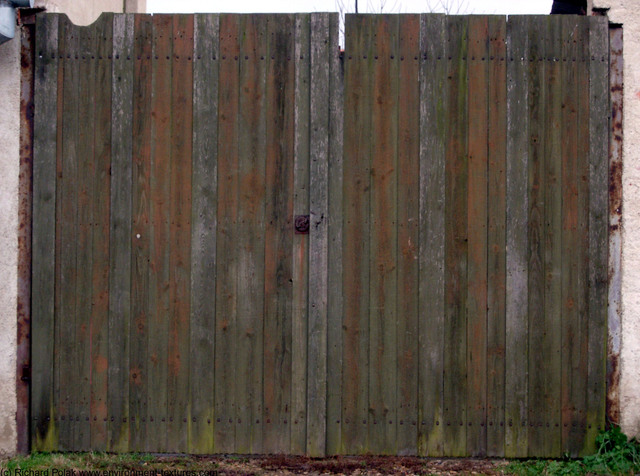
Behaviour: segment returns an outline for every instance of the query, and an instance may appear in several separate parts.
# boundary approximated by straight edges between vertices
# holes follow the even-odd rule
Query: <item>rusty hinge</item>
[[[24,365],[22,368],[22,372],[21,381],[26,382],[30,382],[31,375],[30,366],[28,365]]]
[[[309,234],[309,226],[310,224],[309,215],[297,215],[294,222],[295,230],[295,234]]]

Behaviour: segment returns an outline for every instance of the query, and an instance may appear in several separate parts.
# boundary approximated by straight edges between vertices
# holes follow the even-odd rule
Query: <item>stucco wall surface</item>
[[[20,41],[13,40],[0,45],[0,223],[0,305],[0,455],[15,454],[17,441],[16,426],[16,386],[17,304],[18,206],[19,152],[20,123],[19,119],[20,91]]]
[[[124,12],[126,7],[126,13],[142,13],[146,12],[146,0],[95,0],[91,1],[65,0],[35,0],[35,7],[44,7],[48,12],[55,13],[66,13],[69,17],[71,21],[77,25],[88,25],[92,23],[99,17],[102,12]]]
[[[623,141],[623,201],[622,258],[622,281],[621,285],[622,305],[622,318],[620,364],[620,405],[622,430],[628,435],[635,436],[640,435],[640,12],[638,0],[593,0],[594,7],[603,8],[610,8],[608,15],[611,22],[623,24],[624,47],[623,54],[624,68]]]

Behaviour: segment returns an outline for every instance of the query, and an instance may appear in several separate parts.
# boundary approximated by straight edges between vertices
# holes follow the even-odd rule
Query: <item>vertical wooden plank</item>
[[[578,52],[578,17],[568,16],[562,20],[562,124],[561,128],[562,136],[561,158],[562,162],[562,285],[562,426],[562,452],[577,457],[577,449],[574,445],[576,428],[574,426],[578,417],[576,405],[579,394],[578,374],[581,336],[579,326],[579,252],[580,240],[578,226],[579,195],[578,190],[578,129],[579,125],[578,100],[578,74],[576,60]]]
[[[152,19],[153,31],[151,112],[152,110],[151,133],[150,203],[150,218],[151,222],[149,250],[150,254],[149,271],[149,333],[147,397],[148,404],[147,416],[142,415],[142,423],[147,425],[146,450],[164,452],[168,450],[167,437],[169,423],[168,406],[168,347],[171,303],[170,298],[170,239],[171,235],[170,216],[171,197],[172,119],[171,103],[172,95],[173,18],[169,15],[154,15]]]
[[[544,268],[545,272],[544,307],[544,343],[546,366],[544,399],[545,407],[544,416],[545,432],[543,456],[558,456],[562,454],[560,425],[561,421],[561,340],[562,312],[561,308],[562,236],[562,197],[561,192],[562,182],[561,155],[562,133],[561,129],[562,111],[561,93],[562,89],[561,65],[562,61],[562,40],[561,17],[547,17],[547,43],[545,72],[546,104],[544,124],[545,175],[544,180]]]
[[[369,71],[371,31],[371,19],[360,15],[347,15],[345,30],[345,77],[344,81],[345,95],[344,115],[343,242],[343,291],[344,301],[342,391],[342,454],[367,453],[368,384],[369,366],[368,352],[369,330],[369,259],[370,241],[369,237],[370,169],[371,84]]]
[[[151,181],[151,133],[152,95],[153,41],[152,16],[135,15],[134,20],[134,51],[132,55],[124,51],[115,55],[115,61],[134,64],[132,127],[132,226],[131,245],[132,249],[131,302],[129,382],[129,415],[123,415],[122,420],[129,428],[130,438],[129,451],[146,451],[147,427],[146,420],[148,413],[147,386],[150,378],[148,357],[150,322],[151,318],[149,296],[151,281],[150,263],[151,259]]]
[[[235,438],[235,450],[239,453],[256,453],[262,451],[262,425],[256,422],[261,419],[262,391],[262,318],[264,306],[264,219],[266,137],[265,108],[266,37],[267,29],[266,17],[262,15],[240,16],[239,32],[242,32],[239,54],[239,98],[238,187],[238,233],[237,237],[238,257],[237,291],[240,298],[237,303],[237,342],[236,355],[237,369],[235,398],[237,407]]]
[[[330,455],[337,454],[342,446],[341,436],[343,423],[341,418],[342,396],[343,294],[343,207],[343,132],[344,78],[339,43],[339,15],[334,14],[330,16],[329,46],[328,56],[329,70],[329,153],[328,240],[330,244],[328,250],[327,333],[327,424],[326,453]]]
[[[90,335],[90,383],[91,387],[90,402],[90,446],[92,450],[105,451],[107,447],[107,407],[109,358],[110,240],[110,193],[112,166],[111,161],[112,143],[112,67],[110,59],[113,49],[113,35],[114,19],[113,14],[105,13],[96,21],[94,33],[95,37],[91,60],[94,92],[94,168],[91,180],[93,196],[92,205],[93,210],[92,231],[92,293]]]
[[[444,359],[445,293],[445,176],[446,139],[448,128],[446,113],[449,102],[449,90],[447,78],[448,50],[446,17],[442,15],[421,15],[420,47],[422,58],[420,69],[420,227],[419,272],[419,327],[418,331],[419,349],[418,394],[418,454],[422,456],[442,456],[444,452]]]
[[[170,223],[169,290],[169,311],[167,404],[169,421],[167,435],[167,450],[183,453],[187,451],[189,392],[190,286],[191,203],[193,91],[193,41],[194,15],[174,15],[172,19],[173,23],[173,51],[171,65],[171,150],[169,216]]]
[[[330,50],[330,14],[312,14],[310,25],[310,51],[311,55],[310,82],[313,86],[310,96],[310,209],[309,274],[309,324],[307,419],[307,453],[312,456],[324,456],[326,451],[327,399],[327,344],[328,242],[328,207],[329,127],[330,70],[328,62]]]
[[[527,218],[528,214],[527,191],[528,144],[528,83],[527,70],[529,61],[527,56],[528,38],[526,31],[526,16],[510,16],[507,25],[507,163],[506,184],[507,188],[506,233],[507,246],[506,267],[507,271],[506,286],[506,344],[505,355],[506,359],[505,378],[505,455],[509,457],[524,457],[527,453],[527,379],[528,347],[527,342],[528,282],[527,245]]]
[[[487,456],[504,456],[505,346],[505,289],[506,271],[505,267],[506,251],[505,219],[506,215],[506,135],[507,125],[506,28],[506,17],[489,17],[489,34],[491,39],[489,46],[489,100],[488,141],[489,145],[488,196],[488,233],[487,242],[488,254],[487,261],[488,277],[487,302]]]
[[[76,289],[76,247],[79,229],[77,219],[78,150],[76,145],[78,134],[78,113],[79,61],[75,59],[78,52],[78,34],[68,18],[62,18],[64,26],[59,30],[67,57],[63,61],[63,91],[61,100],[67,98],[62,103],[62,125],[59,136],[61,164],[60,196],[56,198],[60,203],[60,223],[57,231],[60,252],[59,285],[59,318],[56,322],[58,328],[55,346],[60,348],[56,364],[58,375],[58,413],[60,420],[60,431],[59,450],[70,450],[75,447],[73,438],[76,406],[76,399],[73,390],[75,384],[74,378],[78,371],[77,367],[72,370],[70,366],[76,359],[75,347],[63,343],[75,341]]]
[[[304,454],[307,450],[307,426],[311,424],[307,417],[307,404],[308,386],[316,383],[307,380],[307,368],[311,363],[307,357],[308,340],[309,300],[309,256],[311,236],[297,233],[293,236],[292,345],[292,368],[291,423],[291,454]],[[310,80],[312,59],[310,46],[311,26],[311,15],[299,14],[295,18],[294,60],[295,64],[295,97],[294,177],[294,217],[310,214],[309,200],[310,196],[309,174],[310,168],[310,91]]]
[[[238,207],[237,189],[238,185],[238,84],[238,16],[224,14],[220,16],[220,43],[218,129],[218,191],[216,287],[215,368],[215,452],[234,452],[235,444],[235,416],[234,395],[235,367],[234,363],[237,316],[237,277],[238,265],[235,224],[237,219]]]
[[[290,452],[290,401],[291,397],[292,293],[293,204],[294,154],[294,107],[295,90],[294,62],[290,60],[295,52],[293,42],[294,17],[290,15],[274,15],[269,18],[268,28],[269,56],[266,83],[266,131],[267,141],[265,233],[265,275],[264,354],[264,451],[268,453]]]
[[[447,113],[448,131],[446,146],[445,185],[445,207],[447,219],[445,223],[445,314],[444,393],[445,454],[452,456],[466,456],[466,438],[467,422],[466,405],[468,391],[466,381],[467,365],[467,297],[468,239],[467,218],[468,164],[468,132],[467,73],[468,17],[447,17],[448,44],[450,48],[448,55],[448,72],[449,92]]]
[[[528,306],[529,311],[528,334],[529,359],[528,368],[528,446],[528,454],[533,455],[543,454],[545,435],[543,416],[547,405],[544,398],[546,387],[544,380],[549,362],[544,344],[544,333],[547,332],[544,325],[545,281],[544,258],[545,254],[544,231],[544,190],[545,186],[544,175],[544,125],[546,105],[546,97],[544,87],[545,78],[546,36],[546,21],[544,17],[535,16],[528,19],[527,32],[529,38],[528,53],[528,82],[529,86],[528,103],[529,126],[528,167]]]
[[[132,166],[133,156],[132,151],[134,62],[125,59],[134,55],[134,15],[115,15],[113,22],[113,45],[110,53],[112,65],[112,100],[111,121],[112,127],[110,211],[109,325],[108,346],[108,391],[107,395],[108,439],[107,450],[125,452],[129,450],[130,434],[123,418],[129,417],[129,401],[130,325],[132,305],[131,299],[132,243]]]
[[[489,89],[488,85],[489,45],[488,16],[478,16],[469,18],[468,75],[469,79],[468,94],[468,153],[469,157],[468,186],[468,244],[467,337],[468,341],[467,356],[467,454],[471,456],[483,456],[487,455],[486,421],[487,392],[492,390],[487,387],[487,329],[488,215],[488,125]]]
[[[418,284],[420,165],[420,15],[402,15],[399,19],[399,45],[398,88],[397,123],[398,127],[397,148],[397,260],[398,264],[397,279],[397,372],[397,453],[404,455],[417,455],[418,369],[419,362],[418,347]]]
[[[69,362],[73,389],[71,398],[75,400],[75,408],[73,414],[73,435],[72,444],[75,451],[88,451],[90,447],[91,353],[92,316],[93,288],[93,234],[94,212],[93,205],[96,199],[93,178],[95,174],[95,139],[93,126],[95,121],[95,61],[95,49],[97,45],[97,29],[95,23],[87,27],[74,27],[72,35],[77,38],[76,61],[78,65],[78,78],[77,89],[65,97],[70,100],[71,94],[76,95],[77,107],[75,121],[77,121],[77,136],[68,138],[73,141],[77,152],[77,162],[76,207],[78,233],[74,236],[67,236],[64,240],[76,240],[76,253],[74,267],[69,270],[75,274],[76,283],[75,294],[74,331],[63,340],[63,345],[73,342],[73,361]]]
[[[397,187],[398,69],[399,65],[398,50],[398,18],[395,14],[372,17],[374,39],[370,74],[372,75],[371,124],[371,178],[370,231],[371,247],[369,263],[370,270],[369,297],[369,414],[369,451],[378,454],[396,454],[396,434],[397,347]]]
[[[580,17],[575,35],[577,42],[577,49],[575,57],[576,73],[577,125],[577,167],[575,181],[577,189],[577,247],[573,250],[576,255],[576,300],[578,339],[573,365],[577,371],[574,378],[572,402],[575,401],[576,411],[571,425],[573,430],[572,452],[580,456],[592,453],[584,453],[586,443],[585,436],[587,429],[588,368],[589,352],[589,270],[591,258],[589,246],[589,233],[590,197],[589,182],[590,156],[589,128],[590,118],[589,39],[589,22],[587,17]],[[595,451],[595,440],[592,446]]]
[[[607,332],[606,323],[607,291],[608,234],[607,230],[608,198],[607,178],[608,174],[608,89],[609,79],[608,64],[609,48],[608,25],[605,17],[590,17],[589,22],[589,71],[590,75],[589,154],[589,249],[590,256],[589,267],[589,308],[588,335],[589,343],[587,401],[587,430],[583,452],[589,454],[595,450],[594,444],[596,435],[604,428],[605,417],[606,367],[606,352]]]
[[[191,238],[191,265],[190,380],[191,384],[189,452],[210,454],[214,452],[213,424],[214,420],[214,367],[212,363],[215,353],[216,268],[217,198],[218,90],[219,38],[219,15],[195,15],[194,25],[193,104],[193,140]]]
[[[31,448],[36,451],[53,451],[58,447],[55,416],[54,373],[54,341],[55,315],[56,199],[57,194],[56,179],[57,134],[62,125],[57,122],[58,90],[58,29],[59,15],[38,15],[36,22],[36,56],[34,98],[34,140],[32,258],[32,320],[31,337],[33,342],[39,345],[32,345],[31,418]]]

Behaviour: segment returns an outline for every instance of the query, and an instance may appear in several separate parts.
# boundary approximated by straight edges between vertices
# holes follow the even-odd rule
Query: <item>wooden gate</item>
[[[345,52],[338,51],[338,14],[254,15],[104,15],[90,27],[76,27],[63,15],[40,15],[37,23],[34,164],[31,439],[33,450],[95,450],[209,453],[257,453],[557,456],[589,452],[604,425],[607,289],[609,62],[608,29],[606,18],[409,15],[348,15]]]

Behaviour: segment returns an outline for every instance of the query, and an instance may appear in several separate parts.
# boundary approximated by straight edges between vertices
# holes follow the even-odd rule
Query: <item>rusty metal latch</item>
[[[308,234],[309,230],[310,220],[309,215],[297,215],[294,222],[295,230],[295,234]]]

